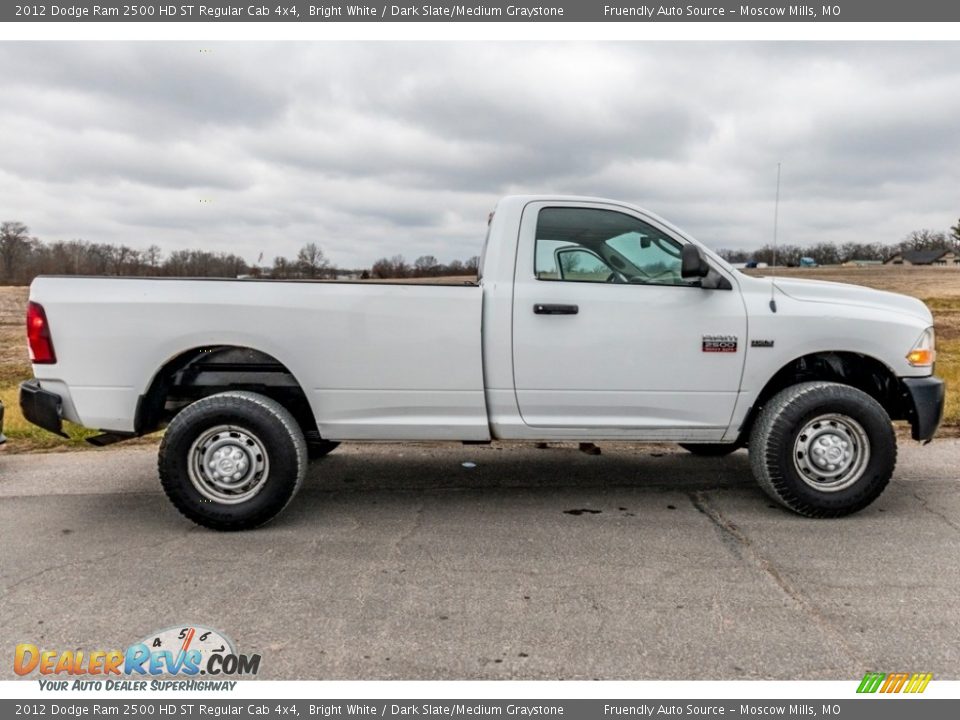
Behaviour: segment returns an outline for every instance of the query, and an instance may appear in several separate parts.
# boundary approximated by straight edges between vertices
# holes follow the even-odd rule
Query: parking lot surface
[[[940,440],[924,448],[903,441],[895,479],[879,501],[856,516],[841,520],[807,520],[776,507],[756,488],[743,450],[723,460],[694,458],[676,448],[601,444],[602,455],[587,455],[574,446],[345,445],[315,465],[296,500],[276,521],[256,531],[223,535],[196,527],[176,513],[160,490],[151,446],[44,455],[0,455],[0,645],[6,648],[0,678],[11,679],[13,645],[23,641],[58,650],[122,648],[160,628],[193,622],[223,630],[243,653],[260,653],[262,679],[858,679],[867,671],[932,672],[937,679],[960,678],[960,440]]]

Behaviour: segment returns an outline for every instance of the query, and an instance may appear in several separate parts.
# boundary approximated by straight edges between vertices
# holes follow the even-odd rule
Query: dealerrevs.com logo
[[[145,690],[146,681],[124,681],[113,679],[119,676],[128,678],[168,676],[194,678],[198,676],[227,677],[252,677],[259,672],[261,656],[257,654],[239,654],[231,640],[219,631],[197,625],[173,626],[151,634],[123,650],[66,650],[44,649],[33,643],[21,643],[16,646],[14,656],[14,671],[18,676],[40,675],[43,689],[59,690],[74,689]],[[181,682],[151,682],[151,689],[190,689]],[[213,683],[203,683],[205,689],[216,689]],[[236,683],[223,683],[229,690]]]

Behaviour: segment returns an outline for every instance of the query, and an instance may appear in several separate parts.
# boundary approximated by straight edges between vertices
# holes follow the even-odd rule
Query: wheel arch
[[[746,440],[759,413],[770,398],[786,388],[799,383],[816,380],[840,383],[859,389],[877,400],[892,419],[909,419],[909,411],[898,376],[887,364],[873,356],[851,351],[819,351],[799,356],[786,363],[773,374],[758,394],[739,429],[739,441]]]
[[[264,395],[277,401],[292,413],[306,435],[317,433],[316,421],[308,398],[302,386],[288,366],[271,354],[259,349],[239,344],[219,343],[188,348],[172,356],[157,369],[137,403],[134,420],[135,435],[142,435],[162,428],[183,408],[198,399],[229,390],[246,390]]]

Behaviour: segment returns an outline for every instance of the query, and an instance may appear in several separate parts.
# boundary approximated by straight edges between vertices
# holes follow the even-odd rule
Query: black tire
[[[216,530],[227,531],[250,529],[266,523],[282,511],[294,496],[303,480],[307,465],[307,448],[302,431],[293,417],[283,406],[266,396],[244,391],[230,391],[207,397],[193,403],[176,415],[170,424],[160,446],[158,464],[161,483],[168,498],[183,515],[197,524]],[[239,483],[223,490],[223,484]],[[236,470],[236,475],[217,474]]]
[[[320,439],[307,439],[307,446],[308,460],[313,461],[318,460],[326,456],[340,445],[340,442]]]
[[[728,455],[734,452],[742,446],[736,443],[715,443],[693,444],[679,443],[680,447],[697,456],[706,457],[720,457]]]
[[[854,387],[828,382],[805,382],[785,389],[768,401],[753,426],[749,440],[750,460],[754,475],[765,492],[780,504],[801,515],[820,518],[839,517],[854,513],[869,505],[882,493],[894,471],[897,454],[896,437],[888,414],[874,398]]]

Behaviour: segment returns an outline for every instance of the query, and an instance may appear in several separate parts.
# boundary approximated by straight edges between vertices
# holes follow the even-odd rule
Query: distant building
[[[932,266],[944,267],[949,266],[960,267],[960,256],[956,251],[946,249],[938,250],[910,250],[896,253],[883,262],[884,264],[891,265]]]
[[[873,260],[859,259],[853,258],[842,263],[842,266],[847,267],[866,267],[876,265],[882,265],[884,261],[878,260]]]

